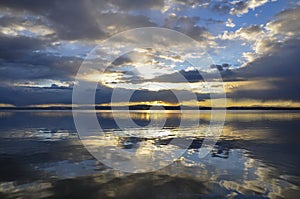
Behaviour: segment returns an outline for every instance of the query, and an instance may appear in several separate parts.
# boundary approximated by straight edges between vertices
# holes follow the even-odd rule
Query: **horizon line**
[[[182,105],[174,106],[169,106],[137,105],[132,105],[130,106],[82,106],[78,107],[66,106],[58,106],[40,107],[36,106],[36,107],[25,106],[5,107],[0,107],[0,110],[92,110],[89,108],[95,107],[95,110],[125,110],[129,107],[129,110],[156,110],[154,109],[149,109],[154,107],[155,108],[161,107],[165,108],[162,110],[181,110],[181,107],[189,108],[183,110],[225,110],[223,109],[230,110],[300,110],[300,107],[282,106],[239,106],[219,107],[197,106],[186,106]],[[114,107],[113,109],[111,108]],[[162,109],[157,109],[160,110]]]

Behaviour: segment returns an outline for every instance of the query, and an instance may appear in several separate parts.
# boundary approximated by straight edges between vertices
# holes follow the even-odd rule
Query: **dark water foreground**
[[[133,174],[125,173],[109,168],[91,156],[81,143],[75,129],[71,111],[1,111],[0,116],[0,198],[131,198],[163,198],[296,198],[300,198],[300,147],[299,143],[300,133],[300,112],[268,111],[231,111],[227,113],[226,121],[223,132],[213,151],[205,158],[199,159],[197,155],[202,140],[201,136],[185,135],[193,137],[194,141],[183,157],[163,169],[151,173]],[[199,116],[192,113],[179,114],[175,111],[152,113],[135,111],[131,114],[135,122],[142,126],[147,124],[151,120],[168,119],[165,128],[170,132],[175,132],[181,117],[191,121],[199,120],[201,125],[207,125],[210,118],[209,113],[205,112]],[[100,123],[110,137],[117,127],[109,111],[99,111],[98,116]],[[122,135],[119,145],[125,149],[135,147],[144,140],[138,140],[133,136],[119,130],[117,135],[111,137],[112,140]],[[170,135],[165,134],[158,139],[168,141]],[[186,126],[186,133],[196,127]],[[116,116],[122,118],[121,113]],[[134,129],[137,134],[139,129]]]

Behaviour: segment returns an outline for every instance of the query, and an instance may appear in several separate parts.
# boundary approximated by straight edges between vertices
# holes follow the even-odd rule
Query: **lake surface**
[[[300,129],[300,112],[286,111],[228,111],[223,131],[212,151],[204,158],[199,158],[198,154],[204,135],[192,133],[209,123],[210,117],[209,111],[202,111],[200,115],[191,112],[181,113],[174,111],[163,112],[159,111],[132,111],[131,118],[142,127],[132,129],[128,126],[127,131],[119,130],[110,111],[97,111],[98,121],[104,130],[106,139],[110,145],[114,144],[125,150],[137,150],[142,143],[151,141],[154,146],[162,148],[166,147],[174,135],[192,138],[192,143],[183,156],[172,164],[156,171],[136,174],[122,172],[108,167],[93,157],[82,144],[75,128],[71,111],[0,111],[0,198],[145,198],[254,198],[300,198]],[[164,126],[168,133],[164,130],[155,135],[155,127],[145,127],[153,130],[151,135],[144,135],[145,126],[151,121],[158,122],[163,119],[167,120]],[[200,122],[200,126],[187,125],[178,130],[179,123],[182,118],[191,122],[195,121]],[[122,120],[122,112],[114,116]]]

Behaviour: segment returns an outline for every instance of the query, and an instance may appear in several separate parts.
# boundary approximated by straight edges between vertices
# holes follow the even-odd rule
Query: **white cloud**
[[[240,16],[249,12],[250,9],[255,10],[255,8],[259,7],[269,2],[271,0],[250,0],[246,1],[233,1],[232,3],[234,7],[230,9],[230,14],[232,15],[236,15]]]
[[[224,92],[223,83],[215,82],[201,82],[189,83],[191,82],[185,83],[181,83],[161,82],[145,82],[136,84],[130,83],[122,83],[106,85],[112,88],[119,88],[137,90],[143,90],[154,91],[169,90],[186,91],[190,91],[195,93],[204,94],[216,93],[220,93]]]
[[[300,36],[300,22],[299,24],[300,18],[300,7],[298,7],[294,9],[286,10],[277,15],[275,20],[268,23],[267,22],[266,28],[269,32],[269,34],[276,36],[280,39],[284,40],[289,38],[293,38],[299,36]]]
[[[246,66],[244,65],[248,62],[251,62],[255,60],[255,58],[256,60],[258,56],[257,55],[255,52],[245,52],[242,54],[243,58],[245,58],[247,62],[245,63],[242,62],[242,66]]]
[[[230,18],[229,18],[226,23],[225,25],[228,27],[232,27],[231,28],[235,27],[235,24],[234,24],[232,19]]]
[[[242,61],[241,65],[244,66],[248,63],[252,62],[261,57],[270,55],[278,51],[283,44],[287,41],[293,39],[300,39],[300,7],[298,6],[297,8],[285,10],[275,16],[273,20],[269,22],[265,25],[252,25],[247,27],[243,27],[235,31],[226,31],[222,34],[217,37],[222,40],[233,41],[240,41],[244,43],[248,43],[252,47],[252,51],[242,53],[242,57],[246,62]]]
[[[264,34],[263,25],[252,25],[250,26],[241,28],[234,32],[230,32],[226,31],[222,34],[224,35],[219,35],[219,38],[224,40],[228,40],[239,39],[249,41],[255,41],[260,38],[264,36]]]

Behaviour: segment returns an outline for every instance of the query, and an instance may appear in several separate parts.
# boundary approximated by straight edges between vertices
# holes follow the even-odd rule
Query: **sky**
[[[199,43],[204,52],[209,56],[213,64],[205,66],[205,75],[215,71],[221,74],[227,96],[227,106],[300,106],[300,55],[300,0],[186,0],[89,0],[85,1],[73,0],[58,1],[22,0],[0,0],[0,106],[67,106],[72,104],[72,91],[78,69],[84,63],[93,48],[115,35],[128,30],[145,27],[158,27],[171,29],[187,35]],[[218,101],[218,99],[211,99],[207,87],[214,88],[214,82],[205,82],[199,72],[199,68],[187,62],[185,58],[199,56],[204,59],[202,52],[180,53],[161,48],[160,51],[156,49],[137,49],[121,56],[112,62],[104,73],[94,70],[89,74],[79,77],[83,81],[98,81],[98,88],[96,94],[96,104],[109,105],[113,90],[118,89],[121,94],[133,93],[129,103],[121,98],[115,101],[115,105],[136,104],[193,105],[210,106],[213,100]],[[172,90],[187,96],[192,92],[197,99],[188,98],[178,100]],[[179,76],[184,77],[186,82],[180,80]]]

